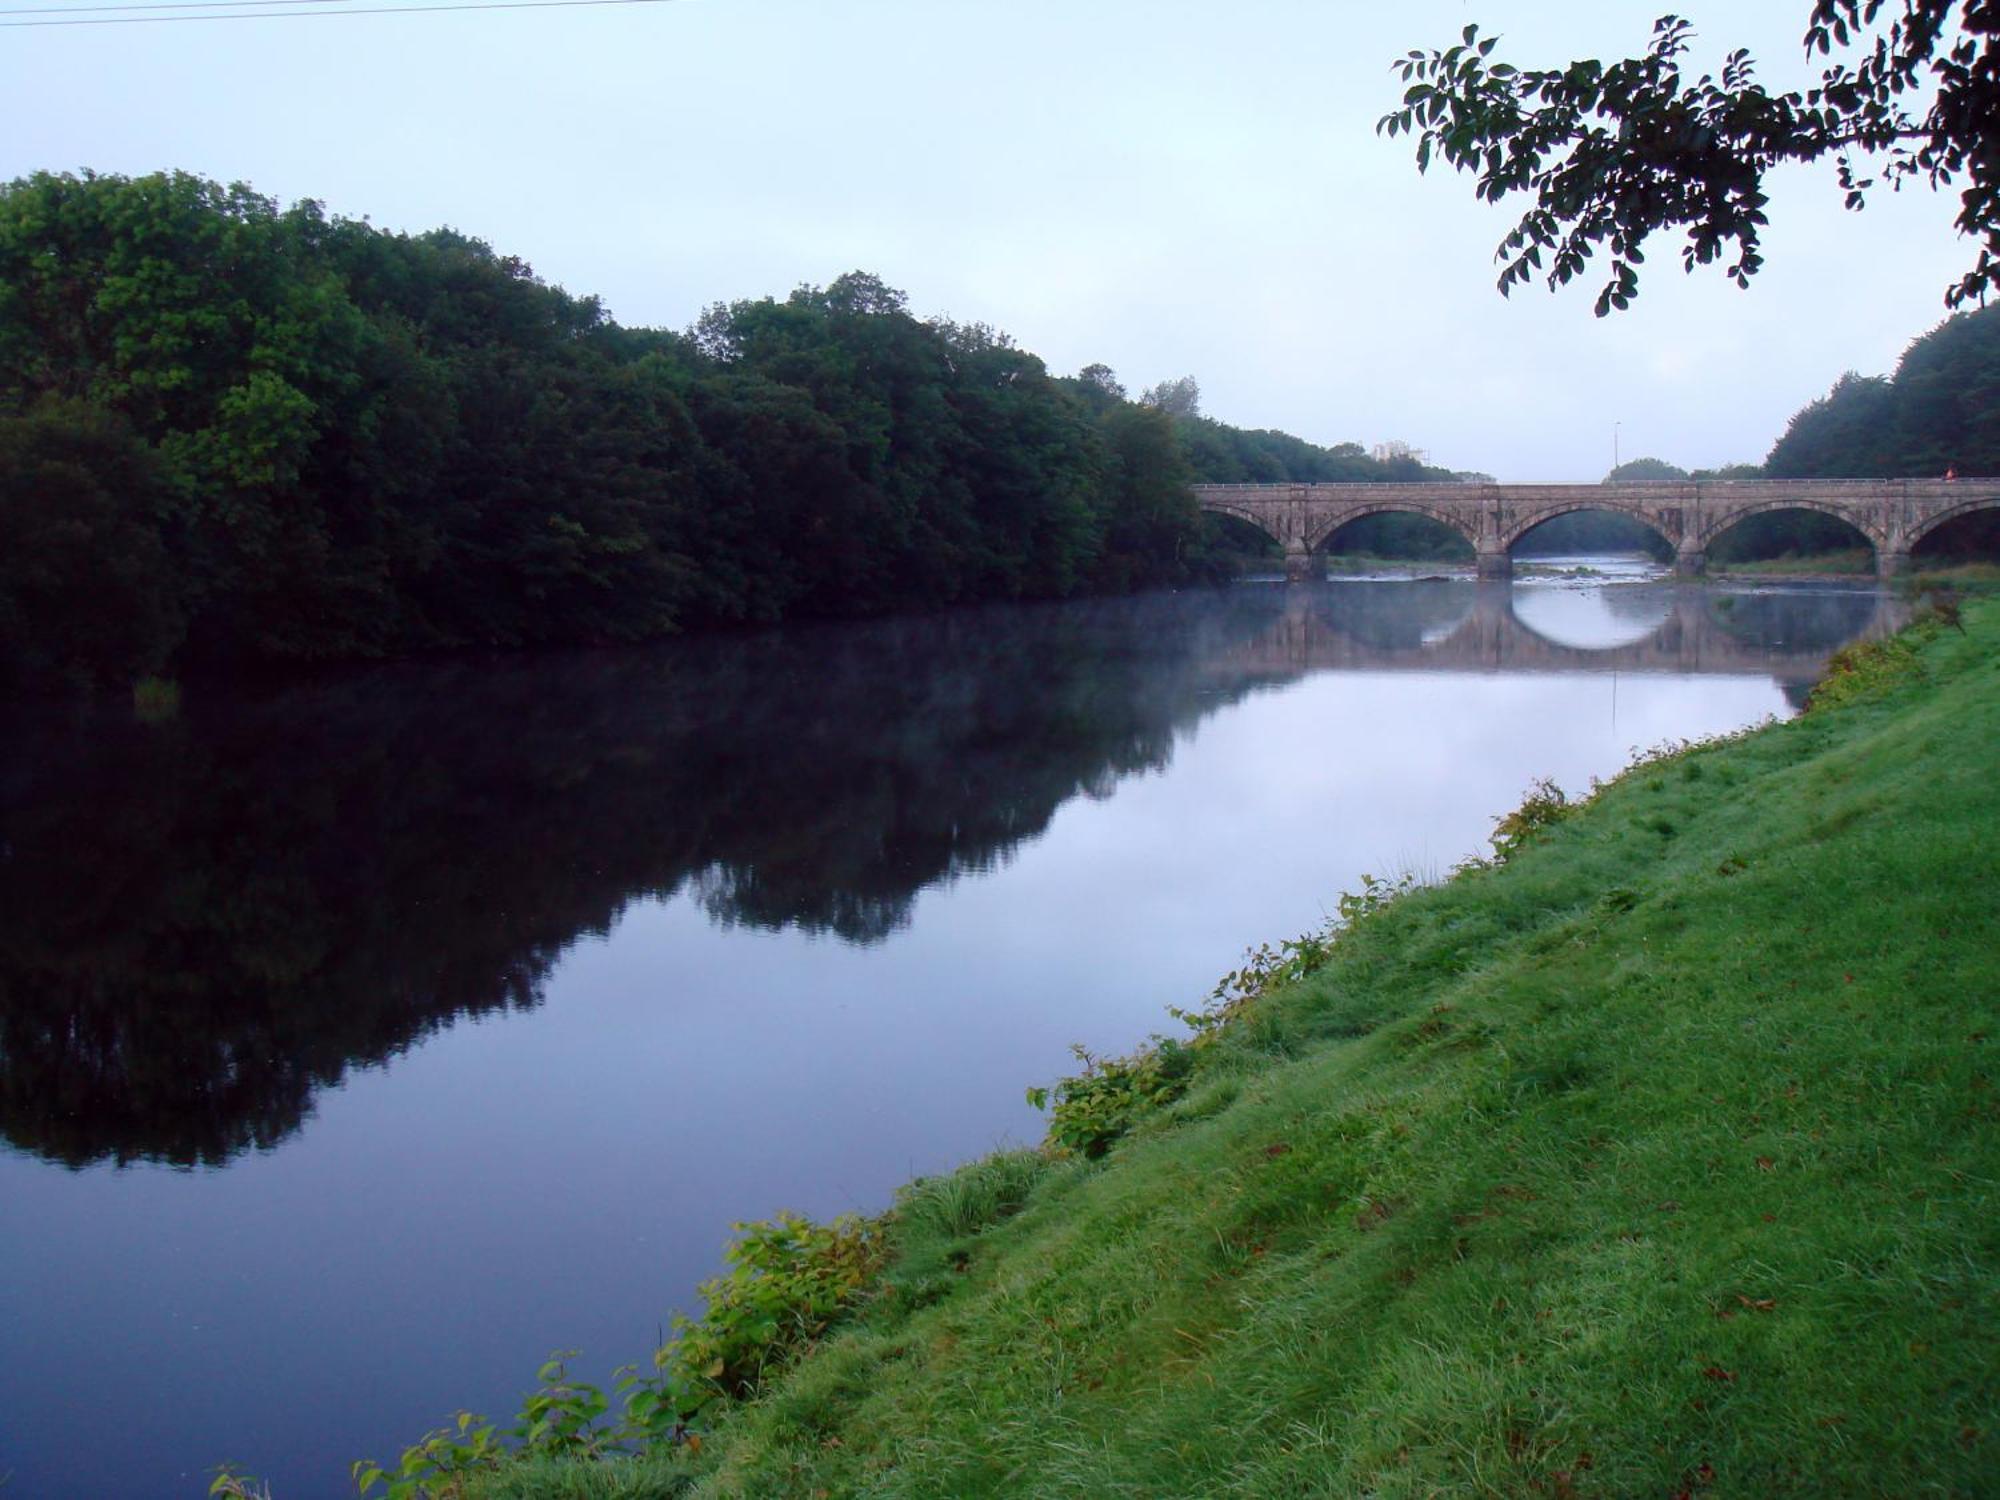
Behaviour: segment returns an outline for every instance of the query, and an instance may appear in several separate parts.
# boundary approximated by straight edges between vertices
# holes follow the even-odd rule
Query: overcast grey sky
[[[617,7],[10,30],[0,42],[0,177],[83,168],[131,174],[176,167],[408,231],[449,224],[530,261],[546,280],[602,297],[621,322],[684,327],[712,300],[768,295],[863,268],[906,290],[914,312],[995,324],[1062,374],[1103,360],[1133,389],[1191,372],[1212,416],[1328,442],[1407,440],[1443,464],[1520,480],[1595,480],[1610,466],[1615,423],[1624,458],[1648,453],[1691,466],[1762,457],[1790,414],[1849,368],[1878,374],[1942,315],[1941,291],[1973,254],[1951,229],[1952,199],[1910,191],[1847,214],[1829,170],[1788,172],[1775,183],[1765,270],[1744,293],[1712,269],[1684,278],[1675,244],[1655,242],[1635,309],[1603,321],[1590,315],[1595,287],[1497,295],[1491,251],[1517,213],[1474,203],[1469,178],[1416,174],[1408,143],[1377,138],[1373,122],[1401,97],[1389,64],[1410,48],[1448,45],[1469,20],[1503,36],[1501,56],[1532,65],[1641,49],[1656,14],[1678,9],[1701,29],[1701,66],[1747,44],[1770,86],[1802,84],[1805,0],[1725,5],[1716,0],[1404,0],[1396,5],[1297,0],[673,0]]]

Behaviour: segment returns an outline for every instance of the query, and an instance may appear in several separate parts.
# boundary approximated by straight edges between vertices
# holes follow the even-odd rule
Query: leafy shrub
[[[1522,849],[1536,841],[1550,828],[1572,816],[1578,809],[1551,778],[1544,777],[1535,782],[1519,807],[1496,820],[1491,840],[1496,863],[1504,864]]]
[[[725,1253],[729,1268],[699,1287],[707,1305],[700,1319],[674,1318],[674,1337],[655,1352],[652,1376],[628,1366],[617,1373],[616,1390],[625,1400],[616,1416],[601,1387],[569,1379],[562,1355],[541,1366],[539,1388],[526,1399],[514,1425],[505,1429],[469,1411],[405,1449],[392,1469],[365,1459],[352,1465],[358,1492],[367,1497],[380,1485],[388,1500],[453,1500],[464,1493],[467,1476],[494,1471],[520,1454],[600,1458],[670,1442],[700,1447],[691,1424],[716,1401],[752,1393],[768,1370],[794,1358],[866,1291],[883,1265],[886,1251],[880,1222],[845,1215],[823,1225],[790,1213],[771,1220],[737,1224],[738,1238]]]
[[[674,1318],[675,1337],[655,1359],[662,1369],[698,1394],[742,1396],[755,1389],[766,1369],[782,1363],[818,1337],[839,1313],[861,1296],[885,1261],[886,1249],[880,1223],[846,1214],[824,1225],[787,1212],[769,1220],[735,1225],[740,1236],[726,1253],[729,1270],[700,1284],[707,1306],[700,1319]]]
[[[1169,1038],[1155,1038],[1152,1044],[1125,1057],[1102,1059],[1077,1046],[1073,1051],[1084,1066],[1082,1073],[1063,1078],[1052,1089],[1031,1088],[1026,1092],[1030,1105],[1050,1112],[1050,1138],[1059,1146],[1093,1160],[1100,1157],[1146,1113],[1180,1098],[1194,1072],[1195,1052],[1190,1044]]]
[[[497,1468],[507,1455],[494,1425],[469,1412],[460,1411],[451,1427],[436,1429],[406,1449],[393,1469],[385,1469],[369,1460],[357,1461],[351,1468],[359,1493],[366,1496],[380,1483],[389,1500],[447,1500],[463,1494],[467,1476]]]
[[[1807,712],[1817,712],[1878,697],[1899,683],[1921,675],[1923,670],[1912,636],[1919,632],[1910,631],[1882,640],[1857,643],[1842,648],[1829,659],[1827,673],[1808,698]]]

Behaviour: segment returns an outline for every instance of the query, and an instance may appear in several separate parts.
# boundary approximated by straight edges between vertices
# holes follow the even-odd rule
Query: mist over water
[[[718,1260],[732,1221],[790,1208],[817,1215],[884,1206],[897,1183],[1042,1130],[1021,1091],[1068,1069],[1070,1043],[1122,1052],[1203,996],[1246,947],[1317,926],[1362,873],[1439,875],[1471,851],[1537,776],[1579,792],[1641,748],[1791,713],[1832,648],[1892,623],[1879,595],[1840,588],[1685,590],[1660,581],[1543,577],[1495,589],[1461,581],[1354,581],[986,610],[625,649],[395,665],[256,692],[191,691],[180,718],[150,727],[108,710],[26,709],[0,752],[0,1468],[22,1496],[195,1494],[224,1459],[271,1479],[282,1500],[349,1494],[348,1461],[392,1453],[458,1407],[509,1413],[550,1350],[580,1348],[586,1375],[644,1355]]]

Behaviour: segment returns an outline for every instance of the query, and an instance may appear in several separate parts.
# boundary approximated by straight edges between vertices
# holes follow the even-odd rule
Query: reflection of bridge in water
[[[1881,637],[1900,625],[1907,609],[1884,594],[1859,591],[1727,593],[1691,586],[1615,585],[1597,591],[1621,624],[1637,627],[1630,639],[1600,646],[1565,643],[1522,619],[1523,609],[1557,591],[1461,581],[1379,584],[1356,581],[1288,589],[1284,612],[1259,635],[1221,650],[1211,660],[1211,670],[1254,675],[1337,670],[1636,672],[1769,676],[1787,682],[1809,682],[1821,673],[1831,653],[1850,640]],[[1391,597],[1404,606],[1385,619],[1381,603]]]

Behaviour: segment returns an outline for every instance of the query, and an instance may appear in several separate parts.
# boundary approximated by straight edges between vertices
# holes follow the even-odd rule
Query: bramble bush
[[[767,1372],[794,1359],[868,1290],[887,1257],[882,1222],[845,1215],[823,1225],[787,1212],[770,1220],[736,1224],[737,1238],[726,1253],[728,1269],[699,1287],[707,1307],[700,1318],[675,1317],[673,1337],[654,1354],[652,1375],[628,1366],[617,1372],[613,1390],[624,1399],[616,1414],[602,1387],[570,1379],[561,1354],[540,1367],[538,1389],[525,1400],[514,1425],[505,1428],[467,1411],[404,1450],[392,1468],[365,1459],[353,1464],[353,1477],[363,1497],[380,1487],[387,1500],[450,1500],[463,1493],[467,1476],[497,1469],[518,1454],[595,1458],[637,1452],[658,1444],[683,1444],[698,1452],[701,1438],[692,1425],[716,1402],[754,1393]]]

